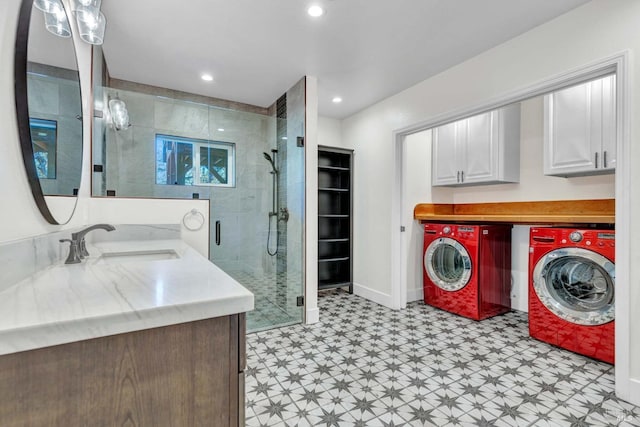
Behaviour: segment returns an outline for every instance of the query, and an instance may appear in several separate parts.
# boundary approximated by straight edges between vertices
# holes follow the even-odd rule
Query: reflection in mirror
[[[82,110],[79,77],[74,45],[67,16],[61,2],[49,2],[51,11],[45,12],[37,1],[32,6],[29,0],[25,0],[21,9],[16,46],[16,103],[23,158],[34,198],[45,219],[54,225],[68,222],[74,211],[81,180],[82,164]]]

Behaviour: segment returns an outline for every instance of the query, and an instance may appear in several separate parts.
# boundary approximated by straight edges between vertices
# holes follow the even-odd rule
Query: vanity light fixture
[[[60,8],[52,12],[44,12],[45,23],[46,29],[50,32],[58,36],[65,38],[69,38],[71,35],[71,28],[64,9]]]
[[[340,103],[342,102],[342,98],[338,96],[337,96],[332,99],[332,102],[338,104],[336,103]]]
[[[210,74],[206,74],[206,73],[201,75],[201,79],[205,81],[209,82],[213,81],[213,76]]]
[[[111,120],[116,130],[123,130],[129,128],[131,125],[129,121],[129,117],[127,108],[125,103],[116,95],[116,97],[109,100],[109,111],[111,118]]]
[[[33,5],[37,8],[41,10],[46,13],[55,13],[64,9],[60,1],[61,0],[34,0]]]
[[[307,12],[310,16],[315,17],[319,17],[323,15],[324,13],[324,11],[322,7],[318,5],[313,5],[308,8]]]
[[[106,26],[106,19],[104,15],[100,10],[101,4],[101,0],[77,0],[73,11],[75,15],[81,39],[89,44],[100,45],[103,43]]]

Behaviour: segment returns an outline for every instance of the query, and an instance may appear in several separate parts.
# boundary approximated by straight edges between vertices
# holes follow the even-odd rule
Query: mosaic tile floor
[[[302,307],[297,307],[295,297],[302,294],[300,280],[293,282],[289,280],[287,287],[281,285],[287,281],[286,275],[277,278],[275,274],[271,276],[258,276],[248,272],[236,271],[230,271],[227,273],[240,283],[254,294],[254,310],[247,313],[247,331],[253,332],[280,326],[296,324],[302,322]]]
[[[612,366],[556,348],[528,337],[526,313],[514,312],[480,322],[476,322],[429,307],[420,302],[411,303],[406,310],[394,311],[340,290],[320,293],[321,322],[313,325],[297,325],[250,334],[247,339],[246,402],[246,426],[382,426],[640,426],[640,408],[619,400],[614,395],[614,370]]]

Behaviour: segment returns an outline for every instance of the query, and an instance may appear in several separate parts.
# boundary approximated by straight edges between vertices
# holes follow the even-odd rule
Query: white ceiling
[[[319,0],[327,12],[321,18],[310,18],[305,11],[312,1],[292,0],[154,0],[114,1],[104,0],[102,7],[107,19],[104,52],[111,75],[116,78],[267,107],[304,75],[316,76],[318,80],[320,115],[343,118],[587,2],[580,0]],[[199,78],[204,71],[214,75],[214,82],[206,83]],[[337,94],[344,99],[340,105],[330,101]]]

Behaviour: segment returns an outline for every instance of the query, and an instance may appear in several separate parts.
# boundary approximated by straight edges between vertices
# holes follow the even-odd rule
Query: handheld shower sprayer
[[[272,167],[272,171],[269,173],[275,174],[279,173],[278,172],[273,159],[268,153],[264,152],[263,151],[263,155],[266,160],[270,163]]]

